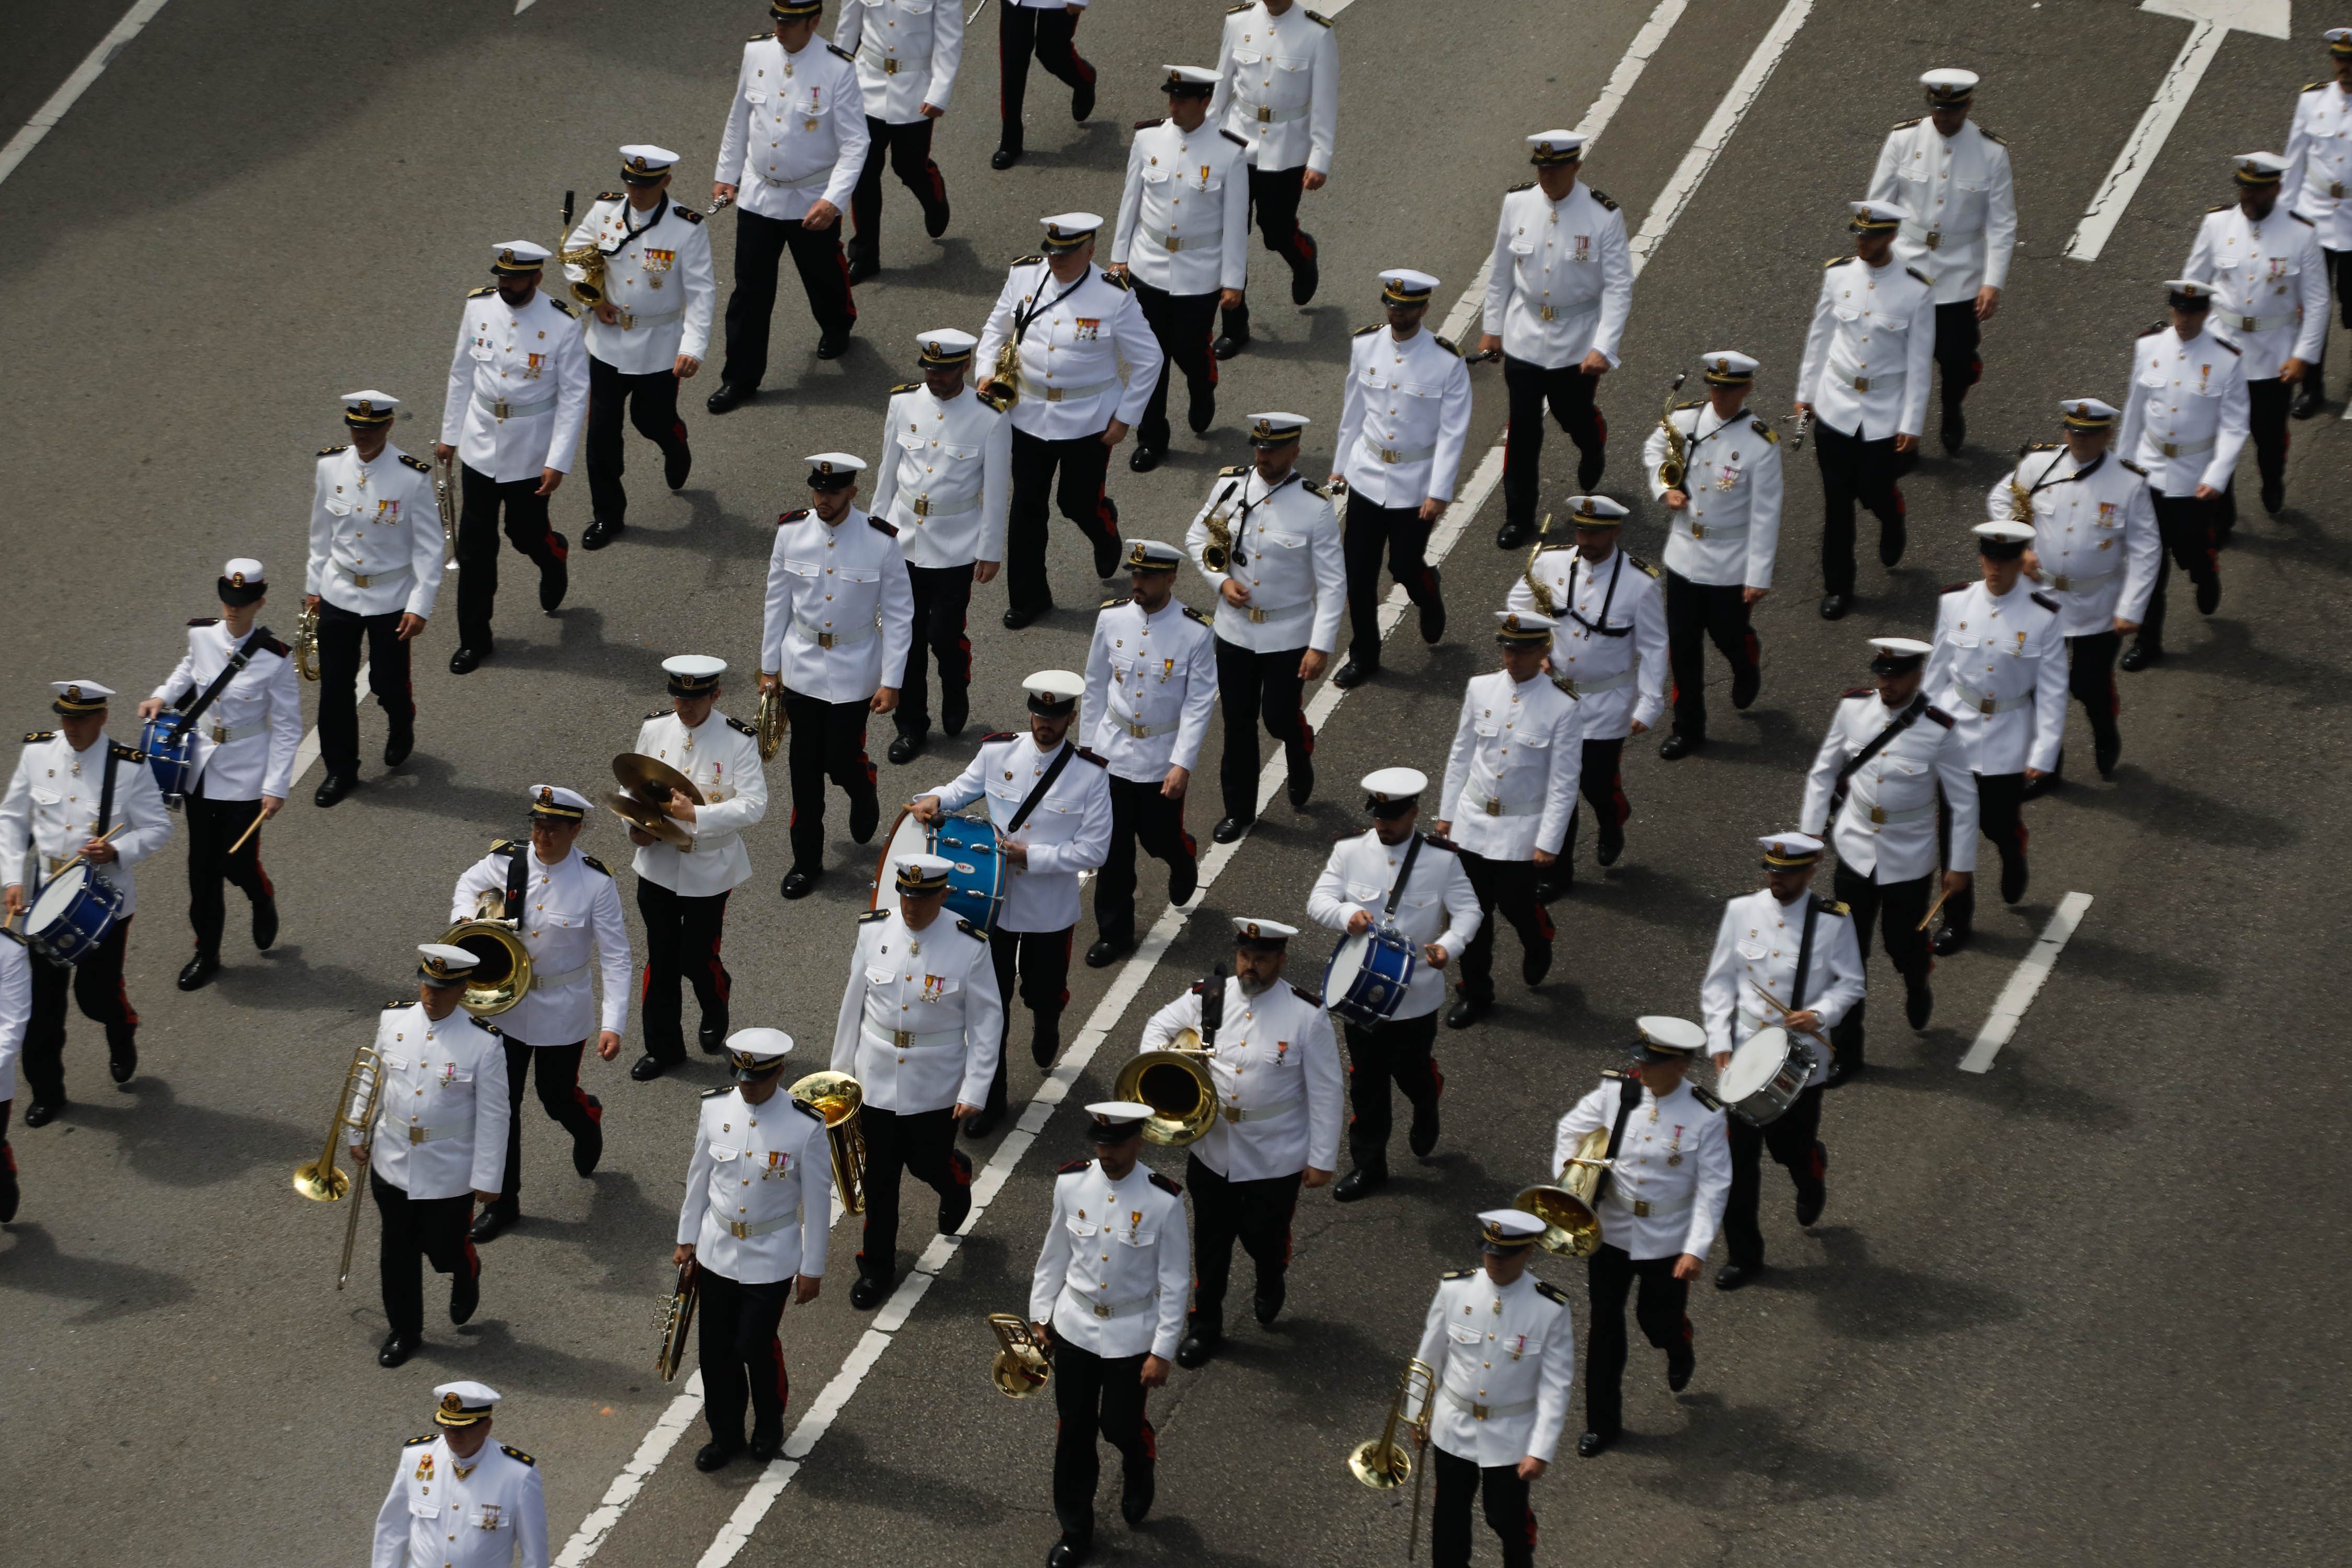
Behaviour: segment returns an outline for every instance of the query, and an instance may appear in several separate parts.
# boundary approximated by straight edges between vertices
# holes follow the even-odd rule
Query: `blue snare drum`
[[[1346,937],[1333,952],[1324,973],[1323,993],[1327,1008],[1341,1020],[1367,1026],[1391,1020],[1403,999],[1420,963],[1414,947],[1391,928],[1374,927],[1360,934]]]
[[[889,833],[877,872],[872,908],[896,908],[895,864],[903,855],[935,854],[951,863],[945,909],[986,932],[992,930],[1003,904],[1003,868],[994,827],[988,820],[945,816],[929,826],[904,810]]]
[[[140,744],[167,805],[175,810],[182,806],[192,780],[194,726],[185,724],[183,713],[168,710],[142,726]]]
[[[125,899],[121,891],[85,864],[71,867],[40,888],[24,923],[26,947],[61,966],[74,965],[99,947],[120,915]]]

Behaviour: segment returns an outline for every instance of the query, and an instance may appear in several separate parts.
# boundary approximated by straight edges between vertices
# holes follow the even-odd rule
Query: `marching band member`
[[[1003,1029],[1000,983],[984,932],[961,918],[941,919],[952,864],[940,856],[900,856],[892,870],[898,905],[862,914],[836,1021],[831,1070],[855,1076],[864,1091],[860,1122],[866,1151],[866,1224],[850,1305],[866,1311],[887,1299],[896,1279],[900,1172],[910,1171],[940,1194],[937,1231],[953,1235],[971,1211],[971,1161],[954,1146],[954,1122],[978,1113],[999,1070]]]
[[[529,992],[499,1016],[509,1106],[502,1183],[498,1199],[472,1221],[471,1241],[485,1244],[519,1218],[521,1152],[520,1111],[526,1079],[536,1072],[539,1100],[547,1115],[571,1134],[574,1168],[583,1179],[593,1173],[603,1153],[602,1100],[579,1087],[580,1064],[593,1028],[599,1059],[610,1062],[617,1055],[628,1012],[631,956],[620,900],[611,872],[597,859],[574,847],[591,803],[572,790],[542,784],[531,786],[528,842],[501,840],[458,878],[451,898],[451,922],[473,920],[487,903],[510,927],[532,960]],[[601,1016],[589,986],[592,973],[600,980]]]
[[[859,845],[870,840],[880,820],[876,771],[865,749],[867,715],[892,713],[913,632],[913,600],[908,564],[891,524],[856,508],[857,476],[867,465],[851,454],[820,453],[808,458],[811,506],[780,517],[768,570],[760,688],[782,687],[789,724],[787,753],[793,861],[780,889],[787,900],[806,897],[824,873],[825,780],[829,777],[850,797],[850,835]]]
[[[290,791],[295,760],[304,731],[292,650],[268,629],[254,625],[268,593],[263,566],[257,559],[236,558],[226,563],[215,587],[222,614],[189,621],[186,651],[173,671],[137,709],[142,721],[156,720],[169,707],[194,716],[185,810],[189,829],[187,872],[195,952],[179,973],[178,988],[189,992],[207,984],[217,970],[225,917],[224,879],[236,885],[250,900],[254,944],[264,951],[273,944],[279,926],[273,888],[260,863],[257,822],[276,816]]]
[[[847,245],[848,281],[853,285],[877,272],[885,160],[919,202],[927,235],[936,239],[945,232],[950,214],[942,175],[931,154],[935,121],[948,111],[964,41],[965,16],[960,5],[938,5],[922,0],[845,0],[833,45],[855,58],[869,142],[851,198],[852,234]]]
[[[2289,211],[2314,225],[2347,327],[2352,323],[2352,27],[2336,27],[2326,31],[2331,78],[2305,84],[2298,94],[2286,145],[2280,201]],[[2304,375],[2291,413],[2297,420],[2312,417],[2324,403],[2324,363],[2315,359]]]
[[[631,1069],[632,1079],[645,1082],[686,1061],[680,978],[691,983],[700,1014],[697,1043],[705,1053],[717,1054],[728,1032],[732,979],[719,954],[729,896],[752,874],[741,834],[765,818],[769,793],[755,728],[716,710],[727,662],[709,656],[679,655],[663,661],[672,709],[649,715],[641,726],[632,751],[674,767],[703,795],[698,805],[674,790],[666,812],[690,833],[689,844],[681,848],[632,826],[637,906],[647,942],[639,1010],[646,1051]]]
[[[1736,1115],[1727,1124],[1733,1173],[1723,1227],[1730,1258],[1714,1281],[1719,1289],[1737,1289],[1762,1271],[1764,1246],[1759,1221],[1761,1153],[1768,1151],[1789,1172],[1796,1189],[1796,1218],[1801,1227],[1814,1224],[1826,1202],[1826,1152],[1819,1138],[1822,1096],[1832,1057],[1826,1037],[1864,996],[1866,980],[1848,907],[1807,892],[1824,847],[1819,839],[1800,833],[1760,837],[1768,887],[1727,900],[1701,991],[1708,1047],[1718,1072],[1729,1064],[1735,1048],[1768,1026],[1785,1027],[1791,1048],[1808,1058],[1811,1079],[1789,1109],[1761,1129]]]
[[[1335,1200],[1348,1203],[1367,1195],[1388,1179],[1387,1147],[1391,1121],[1391,1081],[1413,1107],[1407,1144],[1416,1157],[1425,1157],[1436,1147],[1444,1079],[1432,1057],[1439,1010],[1445,999],[1444,970],[1477,931],[1483,917],[1459,853],[1446,840],[1415,832],[1426,775],[1409,767],[1379,769],[1360,781],[1373,826],[1361,835],[1344,836],[1337,842],[1307,898],[1307,914],[1319,924],[1352,936],[1389,924],[1419,958],[1405,995],[1385,1020],[1371,1025],[1346,1022],[1351,1117],[1348,1133],[1352,1167],[1335,1187]]]
[[[698,1471],[716,1471],[746,1447],[743,1427],[747,1403],[752,1415],[749,1453],[763,1465],[781,1451],[790,1382],[777,1327],[787,1304],[804,1305],[819,1296],[825,1264],[833,1193],[831,1151],[823,1114],[788,1093],[777,1101],[782,1067],[794,1039],[780,1029],[758,1027],[735,1032],[725,1040],[732,1085],[704,1090],[671,1263],[694,1266],[699,1301],[698,1355],[710,1439],[695,1456]]]
[[[1053,1503],[1062,1536],[1046,1558],[1049,1568],[1076,1568],[1090,1552],[1099,1466],[1097,1432],[1122,1455],[1121,1515],[1131,1527],[1146,1517],[1155,1493],[1156,1434],[1145,1414],[1146,1391],[1166,1384],[1183,1321],[1187,1291],[1188,1227],[1179,1183],[1139,1164],[1143,1126],[1153,1110],[1138,1102],[1103,1101],[1087,1105],[1095,1158],[1065,1163],[1056,1170],[1052,1214],[1031,1283],[1029,1316],[1038,1339],[1053,1352],[1052,1383],[1058,1418],[1053,1472]]]
[[[984,1104],[965,1121],[965,1136],[979,1140],[993,1131],[1008,1106],[1004,1054],[1015,991],[1032,1013],[1032,1059],[1041,1070],[1051,1065],[1059,1049],[1058,1022],[1068,999],[1066,985],[1073,931],[1080,911],[1080,874],[1105,865],[1115,813],[1105,759],[1067,738],[1086,682],[1069,670],[1043,670],[1024,680],[1030,720],[1029,734],[996,733],[983,740],[971,764],[954,780],[916,799],[908,808],[928,824],[983,798],[1010,877],[995,922],[987,934],[997,994],[1002,998],[999,1040]]]
[[[1288,800],[1302,810],[1312,795],[1314,733],[1300,707],[1304,685],[1323,676],[1335,647],[1348,592],[1341,532],[1326,489],[1295,470],[1306,417],[1283,412],[1251,416],[1252,465],[1224,468],[1186,533],[1185,549],[1218,595],[1213,625],[1223,740],[1220,778],[1223,814],[1212,833],[1217,843],[1234,842],[1255,819],[1260,766],[1259,724],[1285,747]]]
[[[400,401],[373,390],[346,395],[341,400],[352,444],[320,450],[316,466],[305,574],[304,609],[317,612],[318,736],[324,777],[314,795],[314,805],[331,807],[356,786],[359,763],[357,684],[364,642],[369,688],[389,721],[384,765],[395,766],[413,752],[415,734],[411,649],[433,612],[444,574],[444,521],[428,464],[400,450],[387,439]]]
[[[15,1155],[6,1135],[16,1089],[16,1064],[26,1036],[31,1010],[31,959],[20,940],[0,941],[0,1225],[15,1219],[21,1194]]]
[[[991,155],[991,168],[1000,171],[1012,167],[1024,151],[1024,109],[1031,57],[1073,89],[1072,116],[1080,124],[1089,119],[1096,100],[1096,69],[1075,49],[1075,32],[1087,0],[1005,0],[1000,6],[1000,144]]]
[[[1293,1219],[1300,1187],[1319,1188],[1330,1181],[1336,1163],[1341,1121],[1341,1070],[1329,1017],[1317,994],[1280,981],[1294,926],[1235,916],[1234,974],[1206,978],[1154,1014],[1143,1032],[1139,1051],[1164,1049],[1181,1029],[1195,1032],[1208,1054],[1200,1058],[1215,1085],[1216,1118],[1188,1152],[1187,1168],[1196,1219],[1193,1300],[1176,1360],[1196,1369],[1212,1358],[1223,1338],[1223,1303],[1236,1240],[1255,1265],[1254,1311],[1260,1324],[1270,1324],[1285,1303]]]
[[[1332,20],[1292,0],[1244,0],[1226,10],[1209,121],[1247,140],[1248,194],[1264,246],[1290,265],[1293,305],[1303,306],[1311,301],[1319,282],[1318,251],[1314,237],[1298,227],[1297,210],[1303,193],[1324,187],[1334,151],[1339,93],[1339,52]],[[1246,299],[1225,310],[1215,352],[1219,359],[1232,358],[1251,340]]]
[[[0,875],[9,879],[0,898],[5,923],[14,925],[38,896],[41,880],[28,890],[20,879],[29,855],[38,853],[42,882],[77,858],[121,895],[121,909],[97,946],[68,970],[45,960],[31,966],[29,1011],[21,1065],[32,1096],[24,1124],[36,1129],[52,1121],[66,1101],[62,1062],[68,988],[83,1015],[105,1027],[112,1080],[125,1085],[136,1072],[138,1016],[130,1004],[122,977],[128,935],[138,900],[132,868],[170,838],[171,821],[143,752],[110,741],[104,732],[112,689],[88,679],[51,682],[59,730],[28,732],[0,810]],[[107,828],[119,823],[122,830],[107,839]]]
[[[1483,920],[1465,949],[1454,1000],[1444,1019],[1448,1027],[1466,1028],[1492,1005],[1496,913],[1509,921],[1522,942],[1522,978],[1530,988],[1541,984],[1552,963],[1553,925],[1540,896],[1538,881],[1559,858],[1579,791],[1583,722],[1576,701],[1544,675],[1542,668],[1556,632],[1552,620],[1529,611],[1496,611],[1502,669],[1473,678],[1465,689],[1439,800],[1436,833],[1454,843],[1479,903]]]
[[[367,1145],[351,1144],[352,1162],[366,1168],[380,1218],[380,1281],[390,1331],[377,1356],[381,1367],[402,1365],[421,1344],[423,1312],[419,1257],[454,1279],[448,1313],[454,1325],[467,1322],[478,1304],[481,1265],[467,1231],[475,1203],[497,1203],[512,1112],[506,1082],[507,1062],[498,1030],[458,1008],[478,959],[463,947],[421,943],[417,1001],[388,1004],[378,1020],[374,1047],[382,1059],[377,1091],[382,1110]],[[363,1096],[355,1094],[348,1114],[357,1121]]]
[[[1585,1373],[1586,1428],[1576,1445],[1580,1457],[1595,1458],[1622,1435],[1622,1379],[1627,1356],[1624,1303],[1638,1279],[1635,1319],[1653,1347],[1666,1352],[1668,1387],[1677,1394],[1688,1384],[1696,1364],[1687,1304],[1689,1282],[1697,1278],[1723,1220],[1732,1179],[1724,1109],[1713,1094],[1686,1081],[1687,1070],[1707,1043],[1706,1030],[1680,1017],[1640,1017],[1628,1068],[1613,1069],[1559,1120],[1547,1180],[1559,1181],[1585,1137],[1604,1128],[1611,1133],[1595,1196],[1602,1243],[1589,1260],[1589,1339]]]
[[[1597,858],[1602,868],[1614,864],[1623,847],[1622,825],[1632,813],[1620,772],[1622,748],[1629,736],[1648,731],[1665,706],[1667,634],[1656,568],[1618,548],[1626,507],[1604,496],[1574,496],[1567,502],[1573,510],[1575,548],[1541,550],[1509,591],[1506,605],[1512,610],[1533,610],[1551,619],[1554,628],[1548,661],[1550,679],[1573,699],[1584,736],[1579,752],[1582,798],[1594,806],[1599,827]],[[1563,890],[1573,881],[1572,858],[1580,817],[1572,808],[1554,884]]]
[[[1136,938],[1135,890],[1137,847],[1170,865],[1170,903],[1186,904],[1199,885],[1195,842],[1182,822],[1189,781],[1217,693],[1210,618],[1174,600],[1172,585],[1183,554],[1163,542],[1138,540],[1129,544],[1128,560],[1133,595],[1107,604],[1097,618],[1088,655],[1081,711],[1091,714],[1096,747],[1104,758],[1112,806],[1110,838],[1094,889],[1097,939],[1085,954],[1089,967],[1102,967],[1133,947]]]
[[[1431,1531],[1432,1563],[1438,1568],[1466,1568],[1471,1558],[1472,1503],[1481,1501],[1485,1519],[1500,1542],[1505,1568],[1531,1568],[1538,1529],[1528,1489],[1549,1468],[1564,1426],[1575,1365],[1575,1338],[1567,1293],[1527,1271],[1534,1243],[1545,1229],[1544,1222],[1513,1207],[1478,1213],[1484,1267],[1447,1271],[1432,1300],[1415,1356],[1435,1373],[1434,1411],[1423,1401],[1407,1405],[1408,1418],[1428,1422],[1435,1482]]]
[[[370,1568],[548,1568],[549,1552],[542,1484],[534,1458],[511,1446],[488,1444],[499,1394],[478,1382],[460,1381],[436,1386],[435,1423],[441,1430],[406,1439],[375,1524]]]

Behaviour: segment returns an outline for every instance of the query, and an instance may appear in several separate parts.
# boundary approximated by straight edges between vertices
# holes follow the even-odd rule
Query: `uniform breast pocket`
[[[1537,245],[1532,237],[1522,232],[1515,235],[1508,244],[1508,249],[1512,255],[1522,258],[1532,256],[1537,251]]]
[[[1135,668],[1131,662],[1114,660],[1111,666],[1111,671],[1114,683],[1123,685],[1133,677]]]
[[[2137,384],[2145,387],[2159,391],[2168,386],[2170,377],[2162,366],[2144,367],[2136,377]]]
[[[868,966],[866,971],[866,977],[869,984],[879,985],[890,984],[898,978],[896,972],[890,969],[875,966]]]
[[[1483,740],[1492,740],[1503,734],[1503,727],[1499,722],[1490,721],[1482,721],[1474,725],[1474,731]]]
[[[324,510],[331,516],[340,518],[352,516],[356,510],[354,506],[336,501],[325,502]]]
[[[1551,743],[1551,739],[1548,734],[1533,731],[1526,731],[1517,733],[1517,744],[1537,753],[1535,760],[1540,762],[1547,756]]]
[[[1266,530],[1261,535],[1262,542],[1265,545],[1286,549],[1297,549],[1305,547],[1307,541],[1305,535]]]
[[[898,441],[902,449],[911,454],[919,454],[924,451],[929,444],[927,438],[918,434],[911,434],[899,435]]]
[[[920,16],[928,14],[933,9],[932,0],[900,0],[898,8],[904,13],[912,16]]]
[[[968,463],[979,459],[983,452],[980,446],[943,443],[940,448],[944,457],[956,463]]]
[[[1114,1232],[1118,1240],[1125,1246],[1139,1249],[1148,1249],[1156,1246],[1158,1238],[1157,1226],[1140,1226],[1122,1229]]]
[[[1395,390],[1402,395],[1418,399],[1433,400],[1442,395],[1443,389],[1439,384],[1411,382],[1402,382],[1397,384]]]
[[[1232,58],[1236,64],[1252,65],[1262,63],[1265,58],[1264,51],[1244,47],[1234,49]]]
[[[492,345],[478,340],[469,348],[468,353],[473,361],[488,363],[496,357],[497,351]]]
[[[1924,761],[1901,757],[1890,759],[1881,776],[1879,795],[1882,806],[1904,808],[1922,804],[1934,793],[1934,778],[1929,765]]]
[[[508,1530],[514,1526],[503,1505],[485,1504],[467,1510],[466,1517],[468,1524],[474,1528],[488,1531]]]
[[[2188,389],[2196,395],[2210,398],[2219,398],[2224,396],[2227,389],[2225,377],[2217,374],[2200,377],[2197,381],[2190,383]]]
[[[1386,893],[1385,889],[1368,881],[1348,880],[1344,885],[1350,900],[1360,904],[1369,904],[1384,900]]]
[[[793,576],[806,579],[814,579],[821,574],[822,568],[815,563],[787,559],[781,563],[783,571]]]
[[[1456,1324],[1449,1325],[1448,1333],[1450,1339],[1454,1344],[1473,1348],[1483,1343],[1484,1336],[1477,1329]]]
[[[1832,307],[1832,313],[1839,321],[1849,323],[1860,321],[1864,316],[1864,305],[1849,298],[1840,299]]]
[[[881,578],[881,573],[878,567],[845,566],[838,569],[838,574],[844,581],[863,586],[878,584]]]
[[[748,104],[758,106],[767,104],[770,96],[764,89],[745,89],[743,96]]]
[[[438,1519],[442,1510],[438,1505],[427,1502],[412,1498],[409,1504],[409,1510],[413,1517],[422,1519]]]
[[[1743,941],[1736,944],[1736,950],[1739,957],[1748,963],[1754,963],[1765,958],[1769,951],[1766,944],[1752,941]]]
[[[1154,163],[1146,167],[1139,175],[1144,184],[1158,190],[1171,181],[1173,176],[1172,171]]]
[[[1102,1227],[1099,1223],[1074,1217],[1065,1221],[1067,1233],[1075,1239],[1081,1242],[1087,1241],[1101,1232]]]
[[[36,804],[44,806],[55,806],[62,803],[64,796],[57,791],[44,787],[36,786],[31,789],[31,795]]]
[[[740,1158],[741,1151],[738,1147],[712,1144],[709,1151],[714,1161],[722,1164],[735,1162]]]

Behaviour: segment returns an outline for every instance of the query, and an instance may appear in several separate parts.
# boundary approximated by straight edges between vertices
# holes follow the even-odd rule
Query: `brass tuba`
[[[754,725],[759,753],[763,763],[772,761],[782,746],[790,722],[780,679],[761,691],[756,710]]]
[[[1677,372],[1668,390],[1658,426],[1666,435],[1667,457],[1659,466],[1658,479],[1662,489],[1672,489],[1681,488],[1686,476],[1687,449],[1682,433],[1673,424],[1674,396],[1686,379],[1686,372]]]
[[[665,1383],[675,1379],[688,1349],[688,1336],[698,1300],[699,1274],[693,1258],[679,1267],[674,1291],[665,1298],[661,1317],[662,1336],[656,1364],[656,1372]]]
[[[790,1097],[818,1113],[824,1121],[835,1187],[845,1214],[861,1215],[866,1207],[864,1186],[866,1151],[859,1114],[862,1105],[862,1088],[856,1079],[842,1072],[820,1071],[804,1076],[791,1086]]]
[[[315,607],[305,607],[298,620],[293,650],[293,661],[299,676],[305,680],[315,682],[320,679],[318,634],[320,612]]]
[[[478,959],[467,984],[459,1005],[478,1018],[493,1016],[513,1008],[532,987],[532,958],[511,922],[498,917],[496,910],[503,906],[503,893],[487,889],[478,900],[476,917],[451,926],[438,940],[442,943],[464,948]]]
[[[1003,1348],[991,1363],[990,1377],[1001,1393],[1013,1399],[1025,1399],[1045,1389],[1051,1376],[1050,1357],[1028,1321],[1015,1313],[990,1313],[987,1320]]]
[[[321,1153],[318,1161],[299,1166],[292,1178],[295,1191],[310,1200],[331,1203],[352,1198],[339,1264],[337,1289],[342,1290],[348,1279],[361,1205],[352,1193],[353,1176],[336,1168],[336,1153],[347,1132],[363,1148],[371,1138],[381,1102],[382,1058],[370,1044],[357,1048],[334,1103]]]
[[[1518,1193],[1513,1205],[1545,1221],[1548,1228],[1537,1242],[1545,1251],[1562,1257],[1591,1257],[1601,1244],[1601,1226],[1595,1208],[1601,1175],[1611,1164],[1604,1157],[1610,1136],[1607,1129],[1596,1129],[1587,1134],[1563,1166],[1558,1185],[1533,1185]]]
[[[1392,1490],[1408,1479],[1415,1480],[1414,1496],[1407,1562],[1415,1560],[1425,1467],[1416,1464],[1412,1453],[1398,1441],[1401,1425],[1412,1439],[1415,1450],[1426,1447],[1437,1391],[1437,1373],[1430,1364],[1416,1358],[1409,1360],[1401,1378],[1381,1435],[1356,1446],[1349,1456],[1348,1468],[1363,1486],[1380,1491]],[[1422,1411],[1417,1420],[1409,1419],[1405,1413],[1417,1395]]]
[[[1211,1053],[1193,1030],[1180,1030],[1169,1048],[1140,1053],[1127,1063],[1117,1076],[1112,1098],[1150,1105],[1155,1113],[1143,1123],[1143,1136],[1150,1143],[1176,1148],[1197,1142],[1215,1121],[1218,1112],[1215,1085],[1205,1061]]]

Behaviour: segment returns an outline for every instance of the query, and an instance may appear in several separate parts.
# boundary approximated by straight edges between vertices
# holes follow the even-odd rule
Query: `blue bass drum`
[[[71,966],[98,949],[121,913],[125,895],[87,864],[72,866],[40,888],[25,921],[25,938],[27,948],[60,966]]]
[[[142,726],[140,744],[168,807],[181,809],[192,780],[194,741],[194,725],[184,725],[184,714],[169,710]]]
[[[1332,953],[1324,973],[1323,993],[1328,1009],[1341,1020],[1367,1026],[1389,1021],[1402,1003],[1420,963],[1413,946],[1391,928],[1374,927],[1360,934],[1346,937]]]
[[[929,826],[908,811],[902,811],[888,835],[876,874],[871,908],[897,908],[895,865],[901,857],[912,854],[934,854],[950,862],[950,885],[945,905],[947,911],[970,921],[984,933],[992,931],[1003,902],[1003,865],[994,827],[988,820],[946,816]]]

